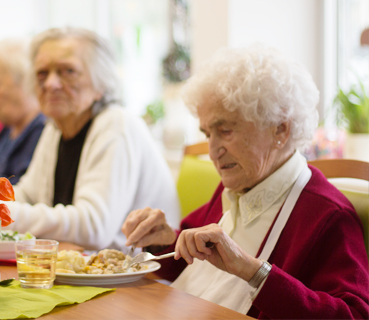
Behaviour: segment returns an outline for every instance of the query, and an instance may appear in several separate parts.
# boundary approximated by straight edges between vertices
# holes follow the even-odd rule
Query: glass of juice
[[[28,240],[24,240],[16,241],[15,246],[17,266],[18,276],[22,288],[35,288],[48,289],[52,287],[54,282],[58,248],[59,243],[53,240],[39,239],[32,239]]]

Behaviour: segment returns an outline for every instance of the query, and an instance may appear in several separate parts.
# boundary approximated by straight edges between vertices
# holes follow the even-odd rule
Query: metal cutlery
[[[133,265],[135,264],[144,262],[152,260],[158,260],[170,257],[173,257],[175,254],[175,252],[170,252],[172,253],[165,254],[158,256],[156,256],[148,252],[142,252],[137,255],[129,261],[128,261],[126,269],[127,269]]]
[[[137,243],[138,242],[134,242],[131,247],[129,251],[126,256],[125,260],[123,264],[123,269],[128,269],[130,264],[131,259],[132,261],[132,256],[136,247]],[[126,258],[129,257],[129,259]]]

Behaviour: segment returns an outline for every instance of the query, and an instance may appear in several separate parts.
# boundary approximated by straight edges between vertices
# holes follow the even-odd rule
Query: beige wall
[[[192,58],[193,72],[195,72],[199,65],[217,49],[224,46],[235,47],[241,47],[256,42],[261,42],[276,47],[288,56],[304,64],[309,70],[323,95],[323,18],[324,0],[192,0]],[[318,110],[323,111],[321,102]]]
[[[228,46],[228,9],[229,5],[228,0],[191,0],[191,24],[192,40],[191,47],[192,63],[191,65],[192,73],[195,73],[199,65],[215,51],[221,47]]]

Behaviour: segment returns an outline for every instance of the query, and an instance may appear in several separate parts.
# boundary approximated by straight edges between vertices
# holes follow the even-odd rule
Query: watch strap
[[[262,260],[263,263],[259,269],[250,280],[248,283],[251,287],[256,288],[258,288],[263,281],[269,274],[273,266],[266,261]]]

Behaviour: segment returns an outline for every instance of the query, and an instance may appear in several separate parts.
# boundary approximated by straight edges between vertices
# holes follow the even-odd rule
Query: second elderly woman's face
[[[200,121],[200,130],[205,133],[209,141],[209,155],[221,177],[224,186],[236,192],[245,192],[259,183],[276,170],[275,166],[277,153],[274,147],[276,142],[273,133],[276,128],[270,128],[263,130],[258,129],[252,122],[245,121],[239,110],[231,112],[223,108],[222,103],[211,101],[211,99],[198,108],[198,113]]]
[[[89,110],[95,100],[100,99],[100,93],[96,92],[93,87],[91,79],[84,57],[86,46],[84,43],[73,38],[64,38],[66,39],[51,40],[44,42],[40,47],[34,61],[34,66],[37,80],[36,89],[37,93],[43,113],[57,121],[64,122],[71,118],[77,118],[83,113]]]
[[[22,122],[29,111],[31,105],[27,101],[31,98],[26,93],[22,85],[18,84],[11,73],[0,60],[0,120],[4,125],[12,127]]]

